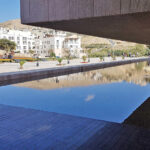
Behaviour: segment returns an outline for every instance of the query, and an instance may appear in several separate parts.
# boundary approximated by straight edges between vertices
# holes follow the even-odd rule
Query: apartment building
[[[0,28],[0,39],[7,39],[16,43],[17,47],[16,46],[16,51],[18,51],[23,54],[26,53],[28,53],[30,49],[31,50],[35,48],[35,37],[32,33],[28,31],[12,30],[5,28]]]
[[[73,36],[66,37],[64,41],[64,49],[70,50],[69,51],[71,56],[76,57],[81,57],[82,53],[81,42],[81,38],[76,35],[71,35]]]
[[[29,31],[11,30],[4,28],[0,28],[0,39],[7,39],[15,42],[17,46],[15,50],[23,54],[28,54],[30,50],[33,50],[36,56],[37,55],[39,57],[45,57],[50,55],[50,52],[54,52],[57,57],[63,57],[64,55],[64,50],[66,50],[66,49],[70,52],[71,56],[78,57],[80,57],[81,50],[81,39],[77,36],[67,36],[66,32],[61,31],[51,30],[45,33],[39,32],[39,35],[37,30],[37,33],[33,33]]]

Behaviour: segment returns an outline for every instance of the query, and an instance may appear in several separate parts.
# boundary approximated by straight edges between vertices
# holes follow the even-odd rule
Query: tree
[[[65,58],[70,59],[71,55],[71,51],[68,49],[64,49],[64,57],[67,57]]]
[[[54,58],[55,56],[56,58],[56,55],[53,50],[49,50],[50,57]]]
[[[0,39],[0,49],[4,50],[8,52],[9,52],[16,49],[16,43],[12,41],[5,39]]]
[[[34,53],[34,51],[33,50],[29,50],[29,53],[33,55]]]

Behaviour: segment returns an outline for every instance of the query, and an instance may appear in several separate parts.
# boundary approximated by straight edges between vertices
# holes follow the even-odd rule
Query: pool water
[[[29,108],[46,111],[72,115],[108,121],[121,123],[135,110],[150,96],[150,85],[149,83],[150,67],[145,64],[147,63],[143,63],[139,64],[135,64],[129,65],[106,69],[93,71],[89,72],[76,74],[54,78],[44,79],[39,81],[35,81],[23,83],[15,85],[7,86],[0,87],[0,104]]]

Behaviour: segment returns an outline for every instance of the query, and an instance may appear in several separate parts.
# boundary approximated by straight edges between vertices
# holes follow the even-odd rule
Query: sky
[[[20,0],[0,0],[0,22],[4,22],[9,20],[16,19],[20,18]]]

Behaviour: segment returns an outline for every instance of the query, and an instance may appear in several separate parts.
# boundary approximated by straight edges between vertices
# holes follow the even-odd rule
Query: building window
[[[25,46],[23,46],[23,49],[27,49],[27,47]]]
[[[73,40],[70,40],[71,45],[73,42]]]
[[[17,46],[18,51],[20,48],[20,46]]]
[[[28,37],[23,37],[23,41],[24,39],[26,42],[27,38]]]
[[[54,49],[54,45],[52,45],[51,44],[50,49]]]
[[[23,41],[23,44],[26,45],[28,43],[25,41]]]
[[[59,49],[59,40],[57,40],[57,44],[56,45],[57,49]]]

